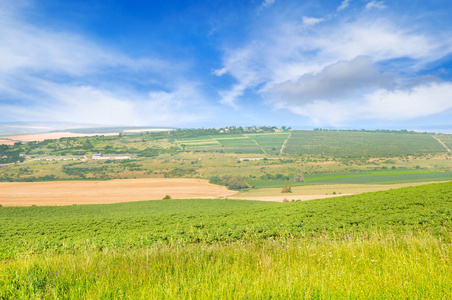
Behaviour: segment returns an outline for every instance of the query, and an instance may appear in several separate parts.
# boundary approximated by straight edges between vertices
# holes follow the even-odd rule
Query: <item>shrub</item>
[[[163,200],[171,199],[171,196],[169,195],[165,195],[167,196],[163,197]]]
[[[214,176],[210,178],[210,183],[224,185],[228,187],[228,189],[233,190],[238,190],[250,188],[250,186],[247,182],[245,177],[228,175],[226,175],[221,177],[217,176]]]
[[[288,181],[287,180],[285,186],[282,190],[281,193],[292,193],[291,188],[290,182]]]

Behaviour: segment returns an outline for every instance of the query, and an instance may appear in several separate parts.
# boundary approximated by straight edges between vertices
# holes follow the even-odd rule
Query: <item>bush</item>
[[[214,176],[210,178],[210,183],[224,185],[228,187],[228,189],[233,190],[238,190],[250,188],[250,186],[247,182],[245,177],[228,175],[226,175],[221,177],[217,176]]]
[[[165,195],[167,196],[163,197],[163,200],[167,200],[172,198],[171,197],[170,195]]]
[[[292,193],[291,188],[290,182],[288,181],[287,180],[285,186],[282,190],[281,193]]]

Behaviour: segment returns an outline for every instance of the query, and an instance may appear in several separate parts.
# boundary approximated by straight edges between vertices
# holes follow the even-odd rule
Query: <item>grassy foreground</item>
[[[272,299],[303,298],[314,299],[343,298],[375,298],[379,299],[398,298],[448,298],[452,293],[452,183],[443,183],[325,200],[287,203],[273,203],[226,200],[173,200],[107,205],[56,207],[0,208],[0,299],[122,299]]]
[[[366,237],[351,237],[345,240],[318,239],[310,240],[267,241],[257,244],[250,243],[229,245],[191,245],[167,247],[150,247],[128,251],[116,250],[101,252],[85,251],[75,254],[49,254],[24,257],[1,266],[0,298],[7,299],[53,298],[66,299],[191,299],[277,299],[300,298],[317,299],[340,298],[364,299],[371,298],[385,299],[408,298],[439,299],[452,294],[451,260],[452,254],[451,245],[429,235],[401,236],[390,234],[383,235],[376,233]]]

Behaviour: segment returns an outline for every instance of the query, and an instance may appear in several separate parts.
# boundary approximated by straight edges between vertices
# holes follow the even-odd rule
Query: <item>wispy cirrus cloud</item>
[[[276,0],[264,0],[264,2],[262,4],[263,7],[268,7],[274,4]]]
[[[366,10],[375,9],[384,9],[387,7],[385,6],[383,1],[375,1],[375,0],[367,3],[365,7]]]
[[[339,11],[343,10],[349,6],[350,2],[350,0],[345,0],[337,7],[337,11]]]
[[[0,55],[2,62],[0,66],[0,120],[34,120],[83,122],[105,124],[133,124],[137,125],[186,123],[210,117],[208,109],[204,110],[205,116],[192,111],[193,105],[203,102],[204,96],[194,81],[189,85],[182,74],[185,70],[182,63],[175,63],[151,56],[143,57],[132,57],[74,32],[60,31],[35,25],[27,21],[21,9],[33,10],[33,2],[24,3],[21,7],[11,1],[2,1],[0,5]],[[138,90],[134,88],[134,81],[151,83],[148,88]]]

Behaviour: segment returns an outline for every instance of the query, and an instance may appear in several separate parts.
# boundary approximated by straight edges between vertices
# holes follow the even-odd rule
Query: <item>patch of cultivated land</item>
[[[14,145],[15,141],[14,141],[8,139],[4,139],[0,138],[0,145]]]
[[[154,179],[127,179],[104,181],[69,181],[47,182],[8,182],[0,183],[0,204],[4,206],[57,205],[90,204],[101,204],[150,200],[157,200],[161,199],[167,195],[177,199],[196,198],[216,198],[228,196],[235,194],[236,192],[229,190],[225,187],[211,184],[206,180],[198,179],[181,179],[158,178]]]
[[[416,186],[434,183],[432,182],[418,182],[414,183],[388,184],[381,185],[369,184],[342,184],[324,185],[302,186],[292,187],[292,193],[281,193],[282,188],[267,188],[247,191],[238,193],[238,194],[228,197],[230,199],[255,200],[268,201],[276,201],[281,202],[285,200],[299,200],[304,201],[309,200],[320,199],[371,192],[383,191],[405,187]]]
[[[61,132],[52,132],[50,133],[31,134],[25,135],[18,135],[8,136],[2,137],[13,141],[27,142],[34,141],[42,141],[52,139],[56,139],[72,137],[89,137],[98,135],[111,136],[120,134],[118,133],[103,133],[99,134],[93,133],[83,133]],[[0,144],[4,141],[9,141],[0,139]]]

